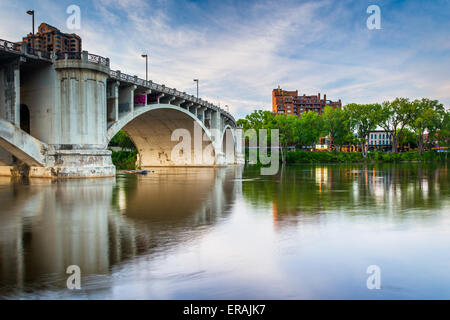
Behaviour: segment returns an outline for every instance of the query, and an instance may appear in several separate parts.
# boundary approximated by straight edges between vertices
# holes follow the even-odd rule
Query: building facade
[[[371,132],[370,131],[367,142],[369,151],[370,150],[388,150],[392,149],[392,131],[376,130]]]
[[[20,43],[26,43],[28,47],[37,50],[51,52],[82,52],[82,44],[81,39],[78,35],[73,33],[71,34],[62,33],[60,30],[46,23],[41,23],[39,26],[36,34],[29,33],[26,37],[23,37],[23,41]]]
[[[294,91],[290,91],[282,90],[279,86],[277,89],[273,89],[272,96],[272,112],[275,114],[290,114],[299,116],[303,113],[310,111],[316,112],[318,115],[322,114],[325,107],[330,106],[334,108],[341,108],[342,106],[341,100],[335,101],[327,100],[326,94],[324,94],[322,99],[320,92],[318,95],[299,95],[298,90]]]

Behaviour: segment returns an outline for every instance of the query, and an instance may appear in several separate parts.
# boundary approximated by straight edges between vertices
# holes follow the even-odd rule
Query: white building
[[[369,150],[378,149],[387,149],[392,147],[392,131],[378,130],[374,130],[369,133],[368,142]]]

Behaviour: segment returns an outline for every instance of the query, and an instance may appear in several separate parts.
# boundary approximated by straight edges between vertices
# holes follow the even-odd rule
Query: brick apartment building
[[[25,37],[23,37],[23,41],[20,43],[26,43],[29,48],[33,48],[37,50],[45,51],[50,52],[81,52],[82,48],[81,39],[78,35],[73,33],[69,34],[63,33],[58,29],[46,23],[41,23],[38,28],[38,32],[34,35],[30,33]]]
[[[298,95],[298,90],[294,91],[290,91],[282,90],[279,86],[277,89],[273,89],[272,96],[272,112],[275,114],[290,114],[299,116],[303,113],[308,111],[312,111],[322,115],[325,106],[330,106],[336,108],[342,108],[341,100],[335,101],[327,100],[325,93],[322,99],[320,93],[317,95]]]

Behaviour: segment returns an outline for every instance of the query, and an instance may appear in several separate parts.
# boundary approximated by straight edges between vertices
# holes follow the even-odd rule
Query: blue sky
[[[334,1],[328,0],[306,1],[159,1],[130,0],[66,1],[41,0],[37,1],[0,0],[0,38],[17,41],[31,29],[31,19],[25,12],[29,9],[36,10],[36,24],[45,21],[68,33],[66,7],[74,3],[81,8],[81,29],[76,31],[83,39],[83,49],[110,58],[113,69],[145,78],[145,61],[139,56],[144,52],[149,53],[149,78],[156,82],[194,94],[195,88],[194,78],[200,78],[200,96],[214,103],[227,104],[236,118],[242,117],[256,109],[271,109],[271,90],[279,85],[283,88],[309,94],[326,93],[328,98],[335,100],[341,98],[344,104],[351,103],[380,102],[400,96],[415,98],[427,97],[439,100],[450,108],[450,0],[418,1]],[[366,28],[367,6],[375,4],[381,8],[381,30],[370,30]]]

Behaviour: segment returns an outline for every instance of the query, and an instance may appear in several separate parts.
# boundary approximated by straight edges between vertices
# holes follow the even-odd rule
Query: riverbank
[[[420,158],[417,151],[411,151],[399,153],[381,152],[370,152],[365,159],[360,152],[335,152],[323,151],[311,152],[299,150],[288,152],[286,156],[286,162],[294,164],[299,163],[340,163],[375,162],[390,162],[413,161],[448,161],[448,156],[444,153],[440,153],[433,151],[422,152]]]
[[[286,156],[286,163],[289,164],[312,163],[353,163],[376,162],[416,162],[439,161],[446,161],[450,160],[448,156],[445,152],[427,151],[422,153],[420,158],[417,151],[411,151],[399,153],[381,152],[370,152],[365,159],[360,152],[338,152],[320,151],[312,152],[300,150],[296,150],[294,151],[289,151]],[[139,169],[136,167],[137,151],[112,151],[112,160],[118,171],[119,170],[132,170]],[[248,153],[246,153],[246,159],[248,163]]]

